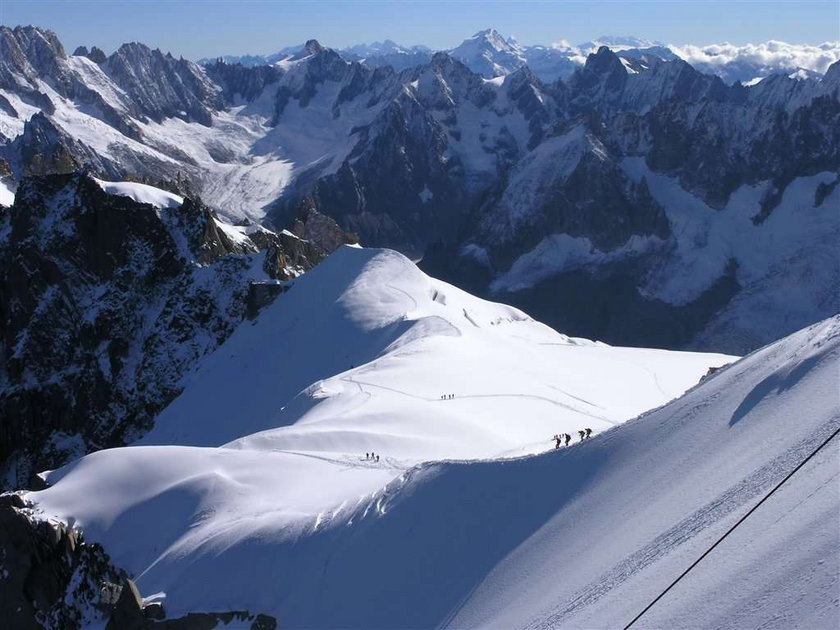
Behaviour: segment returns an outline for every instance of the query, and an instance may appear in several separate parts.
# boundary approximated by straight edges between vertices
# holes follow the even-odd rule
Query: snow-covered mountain
[[[681,45],[645,40],[630,36],[605,36],[575,45],[562,40],[551,44],[537,45],[521,45],[513,38],[504,36],[494,29],[484,29],[447,52],[461,61],[473,71],[489,78],[510,74],[526,64],[544,83],[569,78],[586,60],[587,56],[606,46],[623,58],[629,60],[652,58],[664,60],[684,59],[701,72],[718,75],[728,84],[739,83],[752,84],[776,73],[800,79],[806,78],[819,79],[833,62],[840,60],[840,42],[826,42],[820,45],[792,44],[773,40],[763,43],[738,46],[728,43],[705,45],[685,44]],[[398,71],[428,63],[435,51],[423,45],[406,47],[389,40],[352,46],[339,50],[344,59],[364,62],[374,67],[389,65]],[[270,55],[226,55],[221,57],[199,59],[198,64],[209,65],[221,59],[226,63],[250,66],[273,64],[299,51],[303,45],[287,47]]]
[[[506,75],[525,65],[526,60],[523,48],[517,44],[514,40],[506,39],[493,28],[478,32],[450,51],[452,56],[462,62],[473,71],[488,78]]]
[[[292,627],[550,627],[561,626],[612,627],[625,624],[769,490],[838,428],[836,376],[840,359],[840,319],[834,318],[795,334],[715,373],[684,396],[623,426],[621,421],[675,396],[728,357],[616,348],[559,335],[512,308],[479,300],[421,273],[395,252],[344,248],[308,274],[250,325],[241,326],[195,373],[182,396],[158,418],[155,430],[138,446],[98,452],[45,476],[52,487],[26,496],[39,516],[71,523],[104,548],[173,619],[192,612],[237,610],[269,615]],[[836,462],[832,446],[820,453],[695,570],[688,582],[651,610],[645,623],[668,628],[736,620],[742,625],[821,627],[839,614],[832,594],[838,573]],[[604,433],[556,452],[548,436],[587,426]],[[316,334],[320,351],[289,371],[289,359]],[[807,568],[811,578],[804,598],[795,576]]]
[[[331,551],[322,544],[352,524],[367,528],[374,518],[387,518],[395,492],[434,471],[426,462],[444,460],[508,459],[554,449],[553,434],[588,428],[596,434],[682,394],[711,368],[734,360],[728,356],[613,347],[561,335],[511,307],[486,302],[429,277],[396,251],[343,247],[301,278],[251,323],[244,324],[188,378],[184,392],[157,417],[154,428],[134,447],[101,451],[46,476],[52,488],[34,496],[46,514],[73,519],[89,542],[102,542],[115,563],[135,577],[143,594],[166,592],[165,608],[173,618],[192,611],[237,610],[271,614],[295,627],[322,625],[312,608],[321,579],[309,580],[310,571],[321,571],[320,555]],[[376,625],[403,626],[389,607]],[[326,625],[367,625],[366,621],[349,617]],[[293,557],[313,558],[308,570]],[[367,609],[378,610],[383,604],[374,598]],[[366,460],[365,452],[376,452],[379,461]],[[420,616],[413,623],[425,626],[430,619]],[[247,574],[231,581],[247,565]]]
[[[390,66],[398,72],[412,67],[424,65],[430,61],[433,52],[428,46],[416,45],[408,47],[397,44],[391,40],[386,39],[385,41],[358,45],[345,48],[339,51],[342,57],[348,60],[363,62],[371,67]]]
[[[13,176],[88,168],[110,180],[184,181],[223,218],[263,223],[277,231],[292,224],[302,207],[314,207],[372,246],[391,246],[422,260],[426,269],[478,294],[511,301],[567,333],[623,344],[722,349],[742,353],[837,311],[836,258],[829,252],[839,221],[831,209],[837,202],[840,64],[835,63],[820,80],[776,76],[746,88],[697,71],[681,59],[665,60],[654,54],[621,56],[602,46],[566,80],[545,84],[525,64],[507,76],[484,78],[447,53],[435,53],[427,64],[401,71],[349,61],[313,40],[273,65],[253,67],[217,63],[203,68],[132,43],[110,57],[66,55],[53,34],[30,27],[0,31],[10,55],[2,60],[0,131],[7,137],[0,148]],[[776,277],[792,265],[797,271],[797,300],[785,299]],[[471,44],[476,51],[492,40],[500,50],[517,50],[519,45],[488,31]],[[738,224],[739,239],[721,236]],[[586,299],[563,299],[569,291]],[[753,317],[757,304],[767,317]]]

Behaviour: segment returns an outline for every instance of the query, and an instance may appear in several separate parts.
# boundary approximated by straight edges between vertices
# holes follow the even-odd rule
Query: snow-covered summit
[[[477,33],[460,44],[448,53],[461,61],[473,71],[490,78],[508,74],[526,63],[523,48],[516,43],[505,38],[494,29],[487,29]]]

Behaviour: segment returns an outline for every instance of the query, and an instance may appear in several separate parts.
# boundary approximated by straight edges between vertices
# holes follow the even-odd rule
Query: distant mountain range
[[[840,58],[840,42],[828,42],[818,46],[793,44],[777,41],[739,46],[725,43],[705,46],[664,44],[628,36],[606,36],[576,45],[560,42],[549,45],[521,45],[513,37],[505,37],[494,29],[487,29],[477,33],[454,48],[445,51],[461,61],[474,72],[489,78],[507,75],[526,64],[544,83],[566,78],[585,63],[586,57],[604,45],[626,59],[637,59],[648,56],[664,60],[683,59],[702,72],[719,75],[726,83],[751,83],[773,74],[794,74],[800,77],[820,77],[829,65]],[[406,47],[389,40],[352,46],[337,51],[344,59],[363,62],[373,67],[388,65],[398,71],[428,63],[435,51],[424,45]],[[229,55],[198,60],[201,65],[213,64],[218,60],[250,66],[273,64],[304,49],[301,45],[287,47],[271,55]]]
[[[0,156],[7,165],[3,186],[7,197],[26,176],[87,169],[102,178],[178,185],[230,221],[261,223],[276,231],[292,225],[302,207],[313,207],[371,246],[389,246],[421,259],[424,269],[480,295],[505,299],[566,332],[616,343],[744,352],[839,310],[836,288],[838,216],[825,210],[837,202],[840,161],[840,62],[818,80],[773,75],[750,87],[727,83],[680,60],[601,47],[567,78],[546,84],[526,65],[492,80],[468,68],[455,54],[482,58],[485,72],[523,61],[516,44],[489,30],[450,53],[434,53],[428,63],[403,70],[351,61],[313,40],[270,65],[248,67],[221,62],[202,66],[132,42],[107,57],[96,49],[68,56],[53,33],[32,27],[1,29],[0,39],[7,54],[0,61]],[[490,47],[507,55],[481,56]],[[558,299],[571,291],[581,299]]]

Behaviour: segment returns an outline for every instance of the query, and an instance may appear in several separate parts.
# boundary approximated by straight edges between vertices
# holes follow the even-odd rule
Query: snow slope
[[[15,195],[14,191],[9,184],[1,180],[0,181],[0,206],[10,206],[14,203],[14,199]]]
[[[340,539],[384,515],[394,489],[439,469],[423,463],[447,459],[505,458],[553,449],[552,434],[590,427],[597,433],[676,396],[695,383],[709,366],[729,362],[727,356],[621,348],[562,336],[513,308],[480,300],[424,274],[397,252],[344,247],[303,277],[253,322],[244,323],[186,382],[185,392],[158,417],[155,427],[138,446],[97,452],[48,475],[51,489],[30,495],[47,514],[79,524],[88,538],[103,542],[116,562],[130,570],[145,594],[164,590],[172,617],[193,610],[245,609],[273,614],[293,626],[319,624],[329,618],[338,625],[377,624],[349,613],[338,600],[322,610],[318,601],[324,555],[341,549]],[[436,557],[427,539],[416,551]],[[364,460],[365,451],[381,454],[378,464]],[[406,625],[386,615],[387,625]]]
[[[536,525],[469,595],[455,613],[452,626],[535,627],[623,627],[767,492],[838,427],[838,360],[840,356],[840,318],[834,317],[758,351],[715,376],[679,400],[574,450],[538,460],[446,470],[440,475],[438,494],[451,493],[459,477],[485,488],[505,482],[507,496],[518,496],[521,519]],[[641,619],[640,627],[725,627],[830,628],[839,624],[837,592],[840,560],[837,520],[840,501],[837,491],[837,437]],[[477,510],[472,517],[481,522],[494,520],[507,505]],[[544,489],[547,478],[567,481],[548,498],[530,488]],[[437,496],[439,510],[450,507]]]

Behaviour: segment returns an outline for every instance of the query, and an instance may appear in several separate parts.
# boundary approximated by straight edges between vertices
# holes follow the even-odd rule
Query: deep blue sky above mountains
[[[191,59],[227,54],[269,53],[312,37],[335,48],[389,38],[402,44],[425,44],[435,49],[451,48],[476,31],[493,26],[524,44],[550,44],[562,40],[578,43],[607,34],[624,34],[676,44],[744,43],[775,40],[813,44],[840,39],[840,4],[835,0],[759,1],[672,0],[666,1],[602,1],[594,0],[532,1],[488,0],[476,1],[281,0],[0,0],[0,25],[31,24],[53,29],[71,52],[78,45],[97,45],[108,53],[126,41],[139,41]]]

